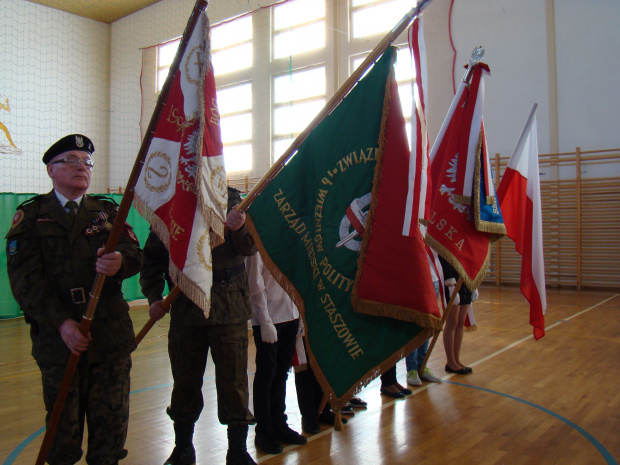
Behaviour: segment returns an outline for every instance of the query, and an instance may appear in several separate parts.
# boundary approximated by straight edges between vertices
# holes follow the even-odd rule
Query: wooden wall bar
[[[596,151],[583,151],[578,147],[573,153],[539,154],[540,172],[550,173],[553,179],[541,179],[542,212],[546,283],[548,287],[591,288],[620,288],[620,149]],[[521,257],[514,249],[514,242],[506,237],[492,247],[491,268],[485,279],[485,283],[506,284],[518,284],[520,280]],[[495,161],[496,186],[509,159],[496,154]],[[606,175],[594,177],[588,174],[597,169]]]

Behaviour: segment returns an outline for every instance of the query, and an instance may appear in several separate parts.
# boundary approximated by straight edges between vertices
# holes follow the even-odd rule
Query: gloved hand
[[[479,299],[478,298],[479,296],[478,289],[475,289],[472,293],[472,299],[471,297],[472,302],[474,302]]]
[[[260,324],[261,336],[263,342],[268,343],[273,343],[277,342],[277,330],[272,322],[269,322]]]

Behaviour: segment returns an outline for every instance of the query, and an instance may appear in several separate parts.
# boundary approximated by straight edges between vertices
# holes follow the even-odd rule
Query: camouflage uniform
[[[203,377],[210,348],[215,366],[219,421],[223,424],[247,425],[255,422],[248,408],[248,384],[247,371],[248,349],[248,333],[247,322],[251,317],[248,279],[244,264],[244,257],[257,253],[252,237],[245,225],[237,231],[227,231],[224,244],[212,249],[212,260],[214,275],[211,293],[211,307],[209,319],[205,319],[203,311],[182,293],[172,302],[168,349],[174,382],[168,414],[175,423],[177,447],[190,447],[194,424],[198,419],[204,405],[202,393]],[[165,278],[172,289],[173,285],[168,274],[169,255],[163,243],[151,231],[144,248],[144,260],[140,278],[142,289],[150,304],[163,298]],[[239,190],[228,188],[228,211],[241,201]]]
[[[20,205],[7,236],[7,267],[12,292],[31,326],[32,353],[42,373],[43,390],[48,422],[70,354],[57,329],[69,317],[80,323],[87,306],[88,294],[96,278],[97,249],[106,243],[117,209],[116,203],[104,197],[84,195],[73,225],[66,212],[53,192],[35,197]],[[74,464],[81,459],[84,418],[88,419],[89,430],[87,464],[114,465],[128,453],[123,449],[126,437],[129,412],[129,373],[131,366],[131,353],[136,347],[132,323],[128,313],[129,307],[121,292],[122,280],[136,274],[141,266],[141,251],[135,234],[127,224],[117,247],[123,258],[122,266],[117,276],[106,278],[90,329],[92,340],[81,356],[48,458],[48,463],[56,465]]]

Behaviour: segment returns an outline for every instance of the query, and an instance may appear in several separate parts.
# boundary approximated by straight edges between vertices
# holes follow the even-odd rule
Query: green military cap
[[[71,134],[73,135],[68,135],[55,142],[45,153],[42,160],[46,165],[56,156],[65,152],[74,150],[83,151],[91,155],[92,155],[95,150],[92,141],[86,136],[78,134]]]

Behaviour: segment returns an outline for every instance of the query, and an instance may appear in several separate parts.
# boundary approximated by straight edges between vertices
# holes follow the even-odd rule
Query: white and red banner
[[[530,304],[530,323],[533,327],[534,338],[538,339],[545,335],[544,315],[546,308],[545,273],[544,266],[541,199],[539,175],[536,112],[537,104],[534,104],[523,131],[507,166],[497,192],[508,236],[515,242],[516,249],[522,256],[521,280],[520,289]]]
[[[430,209],[431,194],[429,144],[426,122],[428,72],[422,20],[419,15],[411,25],[408,31],[409,46],[415,71],[415,82],[412,81],[413,104],[411,122],[411,154],[408,172],[408,187],[402,235],[417,235],[418,220],[428,220]]]
[[[210,290],[212,282],[211,248],[222,243],[227,204],[227,190],[215,89],[215,83],[208,45],[209,26],[207,16],[203,11],[193,31],[173,79],[173,84],[160,117],[145,159],[145,163],[136,187],[134,206],[151,224],[153,229],[167,246],[170,254],[170,275],[177,286],[209,315],[210,305]]]
[[[489,242],[506,234],[492,186],[492,179],[486,177],[490,174],[482,116],[483,97],[484,93],[483,78],[489,67],[482,63],[474,63],[472,71],[471,83],[462,82],[453,101],[448,114],[430,154],[432,187],[431,211],[425,238],[428,244],[453,266],[471,291],[475,290],[483,279],[489,264]]]

